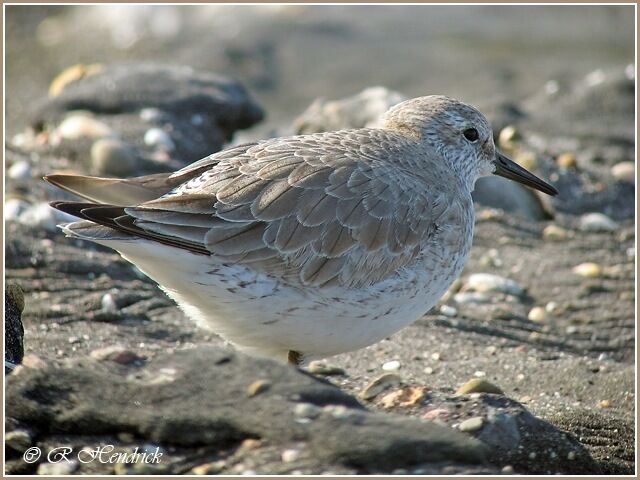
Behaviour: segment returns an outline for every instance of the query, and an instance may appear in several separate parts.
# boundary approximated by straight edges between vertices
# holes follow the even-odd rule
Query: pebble
[[[226,465],[224,461],[216,461],[214,462],[202,464],[192,468],[189,473],[196,475],[215,475],[219,473],[223,470]]]
[[[15,163],[9,168],[7,172],[7,176],[11,179],[18,180],[26,180],[31,178],[31,166],[26,160],[22,160]]]
[[[483,417],[473,417],[468,419],[464,421],[458,426],[458,430],[462,432],[474,432],[481,429],[484,423]]]
[[[553,241],[563,241],[569,238],[569,232],[565,229],[556,225],[551,224],[545,227],[542,235],[544,240]]]
[[[559,155],[556,160],[558,166],[563,169],[576,168],[577,164],[576,156],[572,153],[567,152]]]
[[[286,449],[288,450],[284,450],[281,454],[281,458],[283,463],[291,463],[295,461],[299,458],[301,453],[300,450],[294,449]]]
[[[120,140],[112,138],[104,138],[96,141],[92,144],[90,156],[93,170],[99,174],[124,177],[135,173],[136,169],[136,160],[135,155],[130,147],[124,142]]]
[[[253,450],[260,447],[262,445],[262,441],[258,439],[252,438],[248,438],[244,440],[243,440],[240,446],[242,449],[247,450]]]
[[[57,75],[51,83],[50,83],[48,92],[50,97],[56,97],[70,84],[90,75],[97,73],[103,69],[103,66],[99,64],[76,64],[67,68]]]
[[[108,294],[103,295],[101,299],[101,311],[109,313],[114,313],[118,311],[117,305],[113,297],[110,293],[106,293]]]
[[[52,232],[57,231],[57,225],[61,223],[77,220],[76,218],[54,209],[48,204],[48,203],[45,202],[32,205],[18,217],[18,221],[23,224],[35,228],[40,228]]]
[[[58,127],[57,131],[61,138],[69,140],[77,140],[81,138],[89,138],[96,139],[111,136],[113,133],[110,127],[102,122],[88,115],[75,114],[67,117]]]
[[[151,128],[145,132],[144,139],[144,143],[150,146],[163,148],[164,149],[170,151],[175,149],[175,145],[173,141],[169,135],[163,130],[159,128]]]
[[[446,420],[450,415],[450,411],[444,408],[435,408],[425,413],[422,418],[426,420],[434,420],[439,419]]]
[[[29,432],[21,429],[12,431],[6,433],[5,440],[5,445],[23,454],[27,449],[33,445],[33,441],[31,436]]]
[[[13,198],[5,201],[4,206],[4,218],[11,221],[18,220],[21,215],[31,207],[31,204],[23,200]]]
[[[294,415],[299,418],[306,418],[313,419],[318,417],[321,412],[321,408],[313,404],[307,403],[297,403],[294,408]]]
[[[611,405],[610,401],[605,399],[606,400],[602,400],[598,403],[598,407],[602,409],[607,409],[611,407]]]
[[[399,389],[386,394],[380,399],[380,404],[383,408],[402,407],[409,407],[417,405],[424,399],[428,389],[422,386],[420,387],[408,387]]]
[[[576,456],[576,455],[575,451],[569,451],[567,455],[567,459],[571,461],[575,460]]]
[[[380,376],[370,382],[360,393],[360,397],[365,400],[371,400],[387,389],[398,384],[402,383],[401,377],[395,374],[388,373]]]
[[[599,277],[602,273],[602,268],[599,264],[591,262],[587,262],[575,266],[572,270],[573,273],[586,278],[594,278]]]
[[[308,371],[313,374],[324,375],[345,375],[345,370],[339,367],[325,363],[324,361],[311,361],[308,366]]]
[[[503,148],[508,150],[513,149],[514,145],[514,140],[516,140],[518,136],[518,132],[515,126],[511,125],[508,125],[501,130],[498,137],[498,142],[499,146]]]
[[[509,465],[505,465],[501,470],[502,473],[506,475],[510,475],[514,474],[514,470],[513,466]]]
[[[557,303],[556,302],[550,301],[545,305],[545,309],[547,313],[553,313],[558,307]]]
[[[393,360],[387,362],[382,365],[382,369],[385,371],[396,371],[400,369],[401,365],[401,363],[397,360]]]
[[[522,296],[524,293],[524,289],[514,281],[497,275],[482,273],[477,273],[469,276],[465,285],[464,289],[482,293],[492,292],[496,292],[508,294],[516,296]]]
[[[535,170],[537,167],[537,160],[536,155],[532,152],[528,151],[518,152],[514,159],[514,161],[524,168],[528,170]]]
[[[580,222],[580,227],[582,231],[601,232],[608,232],[618,230],[618,224],[606,215],[596,212],[581,215]]]
[[[149,123],[154,122],[160,121],[162,118],[162,113],[159,109],[155,108],[144,108],[140,110],[139,116],[141,120]]]
[[[504,392],[497,386],[491,383],[486,380],[478,378],[473,378],[461,386],[456,392],[457,395],[462,395],[474,393],[486,393],[504,395]]]
[[[74,459],[70,459],[67,461],[61,461],[57,463],[42,463],[38,465],[37,472],[38,475],[42,475],[53,476],[58,475],[60,476],[69,475],[75,471],[78,467],[78,461]]]
[[[455,294],[453,298],[456,303],[461,304],[483,304],[491,302],[491,297],[485,293],[475,292],[462,292]]]
[[[247,394],[250,398],[258,395],[266,391],[270,388],[271,384],[268,380],[261,379],[254,382],[250,384],[247,388]]]
[[[440,306],[439,311],[441,314],[447,317],[454,317],[456,316],[458,312],[456,308],[445,304]]]
[[[527,317],[529,321],[538,322],[544,322],[547,318],[547,312],[545,308],[543,307],[537,306],[532,308],[529,312]]]
[[[97,349],[90,352],[90,357],[99,361],[111,361],[123,365],[127,365],[137,361],[143,360],[143,357],[139,356],[138,354],[119,345],[111,345],[113,346],[108,346]]]
[[[635,163],[630,161],[625,161],[618,163],[611,168],[611,172],[614,177],[618,180],[629,183],[635,184]]]

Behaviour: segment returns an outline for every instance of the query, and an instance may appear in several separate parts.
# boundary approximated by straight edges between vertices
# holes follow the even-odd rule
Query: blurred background
[[[548,81],[569,82],[595,70],[631,64],[634,58],[634,11],[632,6],[306,6],[297,5],[249,6],[6,6],[6,57],[7,131],[9,138],[24,127],[25,115],[34,99],[45,95],[50,81],[63,69],[75,63],[111,63],[125,61],[146,61],[176,63],[235,77],[247,86],[267,112],[267,120],[257,127],[259,136],[288,123],[318,97],[335,99],[354,94],[369,86],[382,85],[410,97],[436,93],[446,94],[481,106],[506,98],[516,101],[532,94]]]

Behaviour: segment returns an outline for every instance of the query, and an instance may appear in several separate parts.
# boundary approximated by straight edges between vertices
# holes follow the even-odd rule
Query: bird
[[[159,285],[198,326],[214,332],[248,355],[271,358],[302,367],[310,361],[364,348],[393,334],[428,313],[461,273],[471,249],[475,217],[471,194],[477,179],[493,173],[554,196],[559,191],[497,151],[489,122],[476,108],[447,96],[429,95],[404,101],[388,109],[377,128],[362,128],[266,139],[227,148],[176,171],[125,179],[92,177],[72,174],[50,174],[44,180],[82,198],[83,202],[55,201],[50,206],[80,219],[60,226],[66,235],[111,247]]]

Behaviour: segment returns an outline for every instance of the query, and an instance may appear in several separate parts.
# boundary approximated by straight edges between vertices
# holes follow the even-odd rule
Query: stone
[[[308,366],[308,371],[313,374],[330,376],[331,375],[345,375],[345,370],[337,366],[330,365],[323,361],[311,361]]]
[[[607,216],[601,213],[593,212],[581,216],[580,221],[580,229],[584,231],[595,232],[607,232],[616,231],[619,227],[617,223]]]
[[[271,386],[271,381],[260,379],[262,380],[257,380],[249,385],[247,388],[247,394],[249,397],[253,397],[267,391]]]
[[[63,120],[57,128],[56,131],[59,136],[66,140],[78,140],[82,138],[97,139],[114,135],[114,133],[108,125],[98,120],[87,114],[72,114]]]
[[[458,427],[458,431],[469,433],[477,431],[481,429],[484,423],[484,417],[472,417],[462,422]]]
[[[626,182],[628,183],[635,184],[635,163],[630,161],[624,161],[618,163],[611,168],[611,173],[613,177],[622,182]]]
[[[360,393],[360,397],[365,400],[371,400],[390,387],[400,384],[402,381],[401,377],[396,374],[388,373],[380,376],[370,382]]]
[[[586,262],[573,267],[572,272],[580,276],[587,278],[594,278],[598,277],[602,275],[603,271],[602,267],[598,264],[593,262]]]
[[[33,445],[33,440],[31,434],[27,430],[21,429],[7,432],[5,438],[5,445],[15,450],[20,453],[24,453],[27,449]]]
[[[554,224],[550,224],[544,228],[543,233],[543,239],[549,241],[563,241],[567,240],[570,236],[569,232],[565,229]]]
[[[527,318],[531,321],[538,323],[546,322],[547,317],[547,313],[545,307],[536,306],[529,311]]]
[[[326,101],[322,99],[317,99],[294,121],[293,130],[298,134],[308,134],[352,128],[377,127],[381,116],[392,106],[406,99],[402,94],[387,89],[383,87],[370,87],[356,95],[335,101]]]
[[[563,169],[568,169],[577,167],[577,162],[576,157],[573,153],[568,152],[560,154],[556,159],[557,166]]]
[[[14,180],[26,180],[31,178],[31,167],[29,163],[25,160],[21,160],[11,165],[7,171],[7,177]]]
[[[487,393],[491,394],[504,395],[504,392],[497,386],[493,384],[486,380],[477,378],[473,378],[461,386],[456,392],[457,395],[464,395],[474,393]]]
[[[497,275],[482,273],[477,273],[469,276],[462,290],[484,293],[503,293],[519,297],[524,295],[525,291],[517,282]]]
[[[94,142],[90,151],[92,168],[97,174],[121,177],[130,176],[136,172],[136,159],[134,151],[125,143],[119,139],[109,138],[105,138]]]
[[[395,371],[399,370],[401,366],[400,362],[396,360],[392,360],[387,362],[382,365],[382,369],[385,371]]]

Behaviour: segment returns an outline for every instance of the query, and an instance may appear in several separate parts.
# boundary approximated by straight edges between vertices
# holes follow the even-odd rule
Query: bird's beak
[[[556,188],[545,182],[519,165],[502,154],[496,151],[495,166],[494,174],[520,183],[540,191],[549,195],[555,196],[559,193]]]

